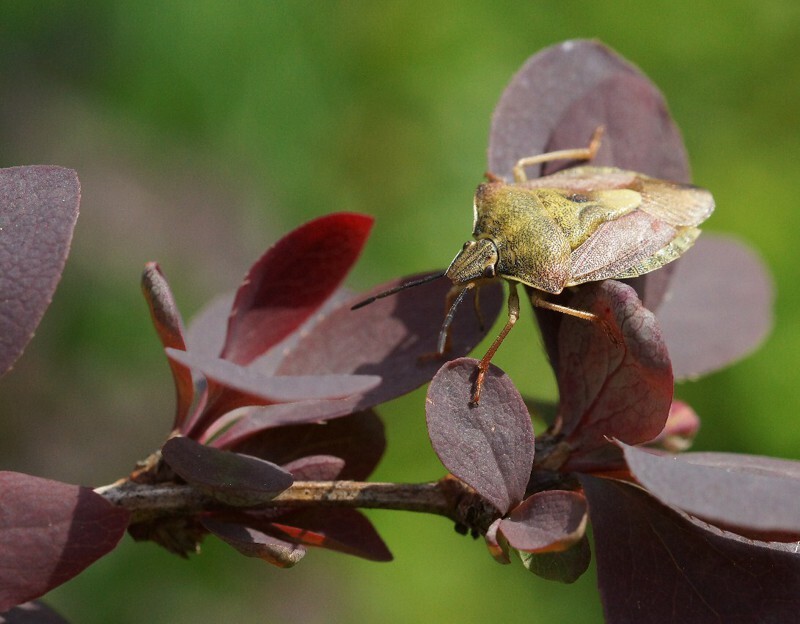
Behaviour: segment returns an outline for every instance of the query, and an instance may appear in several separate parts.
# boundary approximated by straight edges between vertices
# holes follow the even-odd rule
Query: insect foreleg
[[[514,325],[519,317],[520,309],[519,299],[516,288],[516,283],[509,281],[508,315],[508,319],[506,324],[503,329],[478,364],[478,372],[474,387],[472,399],[472,403],[476,405],[479,403],[482,385],[491,360],[499,347]]]
[[[599,126],[594,132],[588,146],[584,148],[577,148],[560,150],[523,158],[519,160],[513,168],[513,173],[515,182],[520,183],[527,181],[527,176],[525,172],[526,167],[556,160],[590,160],[594,158],[599,148],[602,135],[604,131],[604,126]]]
[[[442,357],[450,348],[450,328],[457,308],[463,299],[467,291],[474,287],[474,283],[470,283],[465,286],[455,285],[449,290],[446,299],[446,315],[441,328],[437,344],[437,355]]]

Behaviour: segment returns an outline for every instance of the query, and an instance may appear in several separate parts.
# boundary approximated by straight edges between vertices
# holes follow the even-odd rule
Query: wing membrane
[[[601,225],[589,239],[571,253],[571,270],[572,276],[568,286],[576,285],[586,282],[614,278],[628,277],[627,273],[631,267],[644,263],[676,238],[678,232],[675,227],[643,211],[637,211]],[[663,265],[657,265],[647,270],[653,270]]]
[[[714,201],[711,193],[704,189],[690,185],[680,184],[661,180],[638,173],[610,167],[599,167],[583,166],[563,170],[552,175],[527,181],[524,186],[530,188],[549,188],[586,193],[611,189],[627,188],[642,193],[642,203],[638,208],[674,226],[697,226],[708,218],[714,210]]]

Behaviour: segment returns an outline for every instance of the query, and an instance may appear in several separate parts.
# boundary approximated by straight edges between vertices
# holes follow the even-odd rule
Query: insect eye
[[[483,272],[483,276],[486,278],[491,278],[495,277],[496,273],[495,267],[493,264],[485,267]]]
[[[465,250],[472,246],[476,244],[475,241],[466,241],[463,246],[462,249]]]

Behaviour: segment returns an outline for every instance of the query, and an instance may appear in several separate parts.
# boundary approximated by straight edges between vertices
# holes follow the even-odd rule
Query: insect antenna
[[[430,282],[445,276],[446,272],[436,273],[425,277],[402,284],[398,286],[377,294],[357,303],[351,307],[351,310],[356,310],[372,303],[377,300],[397,293],[403,290]]]
[[[437,346],[437,352],[442,355],[445,351],[446,343],[449,329],[454,317],[456,309],[463,299],[467,292],[474,284],[470,283],[459,292],[455,300],[451,306],[444,320],[439,334]]]

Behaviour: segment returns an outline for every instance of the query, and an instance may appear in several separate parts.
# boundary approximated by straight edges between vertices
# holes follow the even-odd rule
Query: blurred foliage
[[[736,233],[756,247],[776,273],[776,330],[761,351],[731,369],[677,389],[704,419],[696,447],[800,458],[795,412],[800,392],[792,374],[800,347],[795,237],[800,229],[796,156],[800,126],[800,6],[793,0],[606,2],[417,1],[400,2],[115,2],[91,0],[83,2],[4,3],[0,17],[0,165],[49,163],[75,167],[83,182],[82,214],[64,280],[36,338],[0,392],[0,466],[74,482],[111,482],[162,441],[172,415],[169,374],[138,292],[138,272],[147,260],[160,260],[187,315],[215,292],[235,286],[249,263],[280,235],[309,218],[340,209],[371,213],[379,220],[351,284],[360,288],[404,274],[445,266],[471,233],[471,194],[483,175],[490,113],[505,84],[528,56],[555,41],[596,36],[640,66],[663,90],[686,139],[697,183],[713,190],[719,206],[707,229]],[[541,581],[517,566],[494,565],[481,544],[456,535],[441,519],[378,511],[371,515],[398,560],[382,565],[316,552],[291,571],[276,570],[210,541],[201,556],[184,563],[150,545],[134,545],[128,540],[114,553],[50,596],[50,602],[75,622],[199,621],[232,618],[239,622],[422,621],[601,621],[600,605],[591,573],[569,588]],[[429,480],[442,474],[425,434],[422,391],[384,408],[390,451],[375,478],[387,480]],[[495,359],[526,393],[553,397],[554,385],[532,322],[520,323]]]

